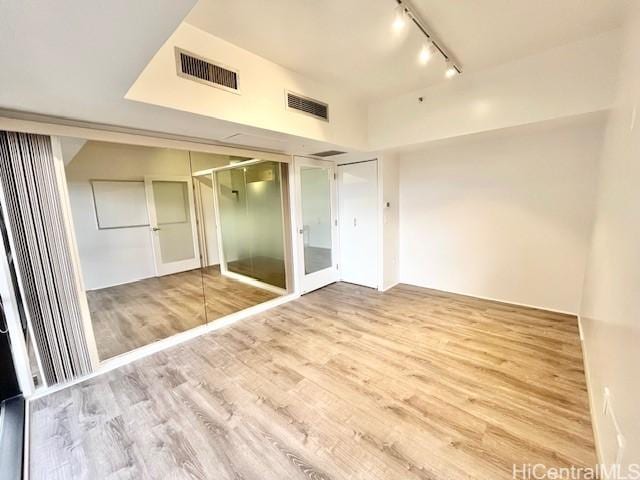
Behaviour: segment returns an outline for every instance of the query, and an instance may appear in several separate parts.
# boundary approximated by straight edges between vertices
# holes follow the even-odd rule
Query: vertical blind
[[[45,377],[49,385],[68,381],[78,376],[90,373],[92,369],[82,317],[79,293],[62,207],[50,137],[46,136],[0,131],[0,180],[2,195],[19,275],[26,309],[32,326]]]

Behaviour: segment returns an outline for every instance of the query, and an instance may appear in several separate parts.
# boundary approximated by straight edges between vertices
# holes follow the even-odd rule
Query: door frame
[[[337,166],[335,162],[296,156],[294,160],[295,178],[296,229],[295,227],[298,260],[299,266],[297,280],[300,294],[305,294],[323,287],[339,280],[339,240],[337,202]],[[332,263],[330,267],[310,274],[305,273],[303,216],[302,209],[301,170],[303,166],[329,169],[330,189]]]
[[[201,182],[193,182],[194,198],[194,204],[197,217],[197,227],[199,242],[199,248],[200,246],[199,254],[201,261],[201,266],[204,268],[209,266],[209,245],[206,238],[204,214],[204,204],[202,196]],[[217,224],[216,229],[217,231]]]
[[[150,176],[144,176],[145,189],[152,247],[154,255],[154,263],[156,276],[161,276],[196,269],[201,267],[200,251],[199,245],[197,219],[195,209],[195,204],[193,190],[193,184],[191,176],[148,175]],[[153,181],[182,182],[187,183],[188,198],[189,206],[189,213],[191,217],[191,229],[192,233],[194,257],[190,259],[163,264],[159,242],[159,236],[158,231],[153,229],[158,229],[153,186]]]

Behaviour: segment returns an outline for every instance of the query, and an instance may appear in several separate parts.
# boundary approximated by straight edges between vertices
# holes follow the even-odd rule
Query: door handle
[[[152,231],[155,232],[160,230],[160,228],[158,227],[152,227]]]
[[[354,216],[353,222],[353,226],[356,227],[357,225],[357,220]]]

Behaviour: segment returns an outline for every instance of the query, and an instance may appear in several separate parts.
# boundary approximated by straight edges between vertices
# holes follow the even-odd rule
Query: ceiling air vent
[[[306,97],[290,92],[286,92],[287,107],[289,108],[323,120],[328,121],[328,104]]]
[[[340,155],[347,153],[343,151],[333,150],[326,150],[328,151],[324,151],[312,154],[312,156],[320,157],[323,158]]]
[[[194,54],[178,48],[175,49],[176,54],[177,72],[179,76],[211,86],[236,93],[239,93],[239,77],[238,72]]]

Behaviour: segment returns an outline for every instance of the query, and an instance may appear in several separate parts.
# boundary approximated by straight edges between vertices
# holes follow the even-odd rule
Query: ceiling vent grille
[[[211,86],[224,89],[235,93],[239,93],[239,77],[238,72],[181,49],[175,48],[176,54],[177,72],[179,76]]]
[[[286,92],[287,107],[305,114],[327,121],[329,120],[329,108],[328,104],[290,92]]]
[[[326,150],[328,151],[324,151],[312,154],[312,156],[320,157],[323,158],[340,155],[347,153],[343,151],[333,150]]]

